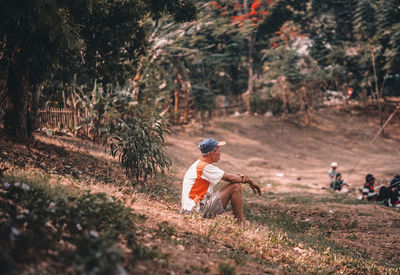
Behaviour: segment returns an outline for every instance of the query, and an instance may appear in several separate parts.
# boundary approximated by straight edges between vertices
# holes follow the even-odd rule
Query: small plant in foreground
[[[219,274],[222,275],[236,275],[235,267],[231,266],[231,264],[229,263],[219,263],[218,268]]]

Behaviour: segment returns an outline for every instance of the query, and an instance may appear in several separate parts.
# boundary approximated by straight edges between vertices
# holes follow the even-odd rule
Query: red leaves
[[[255,0],[252,4],[251,6],[251,10],[254,11],[260,6],[260,1],[259,0]]]
[[[240,21],[244,19],[242,16],[232,16],[231,18],[234,20],[239,20]]]
[[[220,16],[224,17],[230,14],[233,24],[238,24],[238,26],[242,26],[245,21],[248,20],[247,22],[251,23],[253,26],[257,26],[269,14],[266,8],[267,8],[266,3],[271,4],[274,2],[272,1],[252,0],[254,1],[249,1],[250,8],[250,12],[246,13],[244,7],[242,3],[236,3],[234,6],[233,3],[223,6],[216,1],[209,2],[217,8],[225,11],[220,13]]]
[[[217,1],[213,1],[209,3],[213,5],[217,7],[216,8],[222,9],[223,7],[220,5],[219,4]]]
[[[255,0],[251,2],[250,3],[250,12],[248,13],[244,13],[238,16],[234,16],[230,17],[233,19],[233,24],[237,24],[241,25],[243,24],[245,20],[249,20],[253,26],[257,26],[268,14],[268,11],[263,7],[262,2],[266,3],[265,2],[260,0]],[[233,8],[234,11],[238,11],[240,10],[243,12],[242,8],[244,4],[237,3]]]

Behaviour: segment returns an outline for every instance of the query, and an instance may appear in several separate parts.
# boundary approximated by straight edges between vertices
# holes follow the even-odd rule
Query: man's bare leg
[[[230,199],[232,205],[233,211],[233,213],[237,221],[237,223],[241,224],[245,222],[243,210],[242,192],[242,188],[240,183],[232,183],[227,185],[220,190],[220,195],[223,206],[225,209]]]

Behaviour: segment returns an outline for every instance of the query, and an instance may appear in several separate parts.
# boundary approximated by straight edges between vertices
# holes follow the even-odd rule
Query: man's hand
[[[244,182],[250,183],[249,184],[254,193],[256,194],[258,193],[261,197],[261,189],[259,185],[254,182],[254,181],[247,177],[247,180],[245,177]]]
[[[251,179],[246,175],[240,174],[230,174],[224,173],[222,179],[231,183],[248,183],[255,194],[257,194],[261,195],[261,189],[259,185],[257,184]]]

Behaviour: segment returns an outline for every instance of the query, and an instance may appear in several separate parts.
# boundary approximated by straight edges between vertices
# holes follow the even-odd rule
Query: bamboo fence
[[[76,126],[74,120],[74,110],[69,108],[56,108],[52,107],[54,108],[50,108],[43,110],[39,110],[37,122],[37,125],[40,129],[41,127],[54,128],[64,128],[68,127],[73,128]]]

